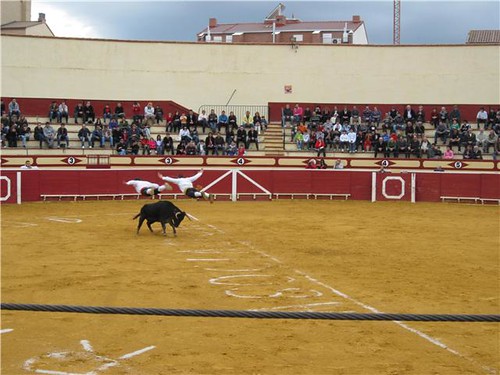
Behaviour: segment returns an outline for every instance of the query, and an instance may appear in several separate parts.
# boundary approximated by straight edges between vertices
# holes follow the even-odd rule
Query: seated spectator
[[[344,166],[341,160],[339,159],[337,159],[334,164],[333,169],[344,169]]]
[[[20,117],[21,114],[20,107],[16,99],[17,98],[13,98],[9,104],[8,107],[9,113],[9,117],[16,116],[16,117]]]
[[[487,137],[488,136],[484,133],[484,129],[480,129],[478,134],[476,136],[476,145],[477,145],[482,149],[484,149],[486,143]]]
[[[210,153],[213,155],[217,155],[217,150],[215,142],[215,137],[214,137],[212,132],[209,132],[205,140],[206,151],[207,155],[210,155]]]
[[[236,142],[239,148],[240,143],[241,144],[246,145],[247,137],[247,133],[243,126],[241,125],[238,129],[236,136]]]
[[[484,107],[480,107],[480,109],[477,114],[476,116],[477,126],[479,130],[482,123],[484,129],[488,121],[488,114],[485,110]]]
[[[181,123],[180,119],[181,115],[179,111],[176,111],[173,116],[172,125],[172,130],[173,132],[177,132],[180,131],[181,127]]]
[[[351,124],[360,124],[360,113],[358,109],[357,110],[357,106],[353,106],[351,113]]]
[[[473,146],[473,159],[483,159],[482,153],[481,150],[478,145],[474,145],[476,146]]]
[[[198,116],[194,113],[192,109],[191,108],[188,112],[188,113],[186,116],[186,123],[188,127],[191,131],[196,131],[197,126],[198,122]]]
[[[452,146],[447,146],[447,148],[445,152],[444,153],[444,159],[453,159],[454,157],[454,153],[451,147]]]
[[[495,111],[493,107],[490,107],[490,109],[488,113],[488,121],[486,125],[485,124],[485,129],[492,129],[494,126],[496,122],[497,116],[497,111]]]
[[[115,108],[114,113],[114,117],[117,119],[125,119],[125,114],[124,109],[121,103],[122,102],[118,102]]]
[[[165,131],[167,132],[171,132],[173,129],[173,115],[170,111],[165,118],[166,124]]]
[[[217,130],[218,117],[214,109],[211,109],[210,113],[208,116],[208,125],[212,133],[213,133],[217,132],[218,128]]]
[[[59,148],[64,147],[70,148],[69,147],[69,140],[68,131],[66,127],[65,128],[65,124],[61,123],[59,129],[58,127],[56,135],[57,139],[57,144]],[[61,146],[62,142],[64,142],[63,145],[65,146]]]
[[[428,152],[430,148],[431,150],[431,144],[428,140],[426,136],[424,135],[422,138],[421,144],[420,145],[421,157],[423,157],[428,156]]]
[[[250,128],[253,124],[253,117],[250,113],[250,111],[246,111],[245,114],[242,119],[242,124],[241,124],[246,130],[246,128]]]
[[[253,143],[255,144],[257,150],[259,150],[258,130],[257,132],[257,130],[253,125],[249,131],[248,131],[247,135],[247,139],[246,148],[248,149],[250,148],[250,144]]]
[[[426,119],[425,117],[425,113],[424,109],[422,105],[420,105],[415,115],[417,123],[418,122],[425,123]]]
[[[456,129],[451,129],[450,135],[449,138],[449,142],[448,146],[451,148],[454,146],[458,146],[458,150],[460,153],[461,149],[461,138],[462,138],[458,130]]]
[[[196,145],[196,151],[197,155],[201,155],[202,156],[207,155],[207,152],[205,143],[203,140],[199,140],[201,141]],[[224,155],[224,148],[221,152],[221,155]]]
[[[238,157],[242,157],[245,156],[246,152],[246,150],[244,144],[241,144],[238,149],[237,154]]]
[[[409,142],[409,156],[413,155],[418,158],[422,157],[421,156],[421,145],[418,137],[415,133]]]
[[[470,145],[472,146],[476,145],[476,137],[474,133],[473,133],[471,129],[467,129],[469,130],[463,134],[462,137],[462,144],[466,145]]]
[[[432,144],[430,148],[427,151],[427,157],[430,159],[441,159],[442,157],[442,152],[439,147],[435,144]]]
[[[497,142],[499,137],[498,137],[493,129],[489,131],[488,135],[484,144],[484,151],[485,153],[489,153],[490,146],[491,148],[492,146],[494,151],[495,150],[495,146]]]
[[[408,158],[410,157],[410,153],[407,140],[405,136],[399,135],[398,138],[397,142],[398,154],[401,154]]]
[[[189,130],[185,124],[179,132],[179,139],[180,141],[185,143],[186,145],[190,140],[191,142],[191,134]]]
[[[232,110],[230,113],[228,117],[228,124],[231,130],[235,131],[238,129],[237,118]]]
[[[137,122],[143,119],[142,109],[139,103],[140,102],[135,101],[132,105],[132,118],[134,122]]]
[[[140,148],[139,139],[138,141],[137,137],[132,137],[130,143],[130,153],[133,155],[138,155],[139,153]]]
[[[296,103],[293,109],[293,124],[296,125],[300,124],[302,122],[303,114],[303,108],[297,104]]]
[[[293,121],[294,116],[293,114],[293,110],[291,109],[289,104],[286,104],[285,108],[282,111],[282,126],[285,127],[288,122],[291,126]]]
[[[499,155],[500,155],[500,137],[497,137],[497,140],[494,146],[493,155],[493,160],[497,160]]]
[[[195,155],[197,154],[197,150],[196,145],[193,141],[190,141],[186,146],[186,155]]]
[[[75,124],[78,124],[78,118],[82,118],[83,123],[85,123],[85,120],[84,109],[83,105],[80,101],[75,107],[74,112],[74,116]]]
[[[268,122],[265,117],[265,115],[261,115],[261,126],[262,130],[267,130],[268,126]]]
[[[6,114],[6,107],[4,102],[3,99],[0,98],[0,116],[4,116],[2,115]]]
[[[437,110],[437,108],[433,108],[431,113],[431,117],[430,122],[436,129],[439,124],[439,114]]]
[[[44,143],[45,141],[50,149],[54,148],[54,141],[56,138],[56,133],[52,126],[51,126],[49,122],[46,122],[44,129],[43,127]]]
[[[348,152],[349,148],[349,138],[346,130],[342,130],[341,134],[339,138],[341,152]]]
[[[309,122],[311,117],[312,113],[311,109],[308,107],[306,107],[304,111],[303,118],[303,123],[306,124]]]
[[[149,120],[154,121],[155,119],[155,115],[154,108],[151,102],[147,102],[149,103],[144,107],[144,118],[147,122]]]
[[[352,127],[350,131],[349,131],[347,135],[348,137],[349,149],[349,153],[355,153],[356,151],[356,145],[357,135],[354,129],[354,127]]]
[[[397,142],[392,136],[387,142],[386,152],[385,153],[385,157],[389,158],[391,155],[391,154],[395,157],[393,158],[398,158],[399,155],[398,150]]]
[[[125,139],[123,138],[121,138],[116,144],[116,150],[118,155],[126,155],[127,151],[127,143]]]
[[[142,155],[150,155],[151,153],[150,145],[149,143],[149,139],[141,135],[139,139],[139,144],[140,148],[142,151]]]
[[[293,141],[294,141],[296,145],[298,150],[300,151],[303,149],[304,141],[303,133],[301,131],[297,131],[294,137]]]
[[[261,129],[261,125],[262,119],[259,112],[255,112],[255,113],[253,117],[253,126],[254,126],[256,131],[260,134]]]
[[[162,142],[163,142],[163,149],[167,155],[169,154],[174,155],[175,151],[174,146],[173,139],[170,134],[170,133],[167,132]]]
[[[374,123],[378,129],[379,125],[380,127],[380,123],[382,116],[382,114],[380,110],[376,107],[375,106],[372,112],[372,123]]]
[[[154,107],[155,119],[157,124],[160,124],[160,122],[163,122],[164,116],[164,112],[162,108],[158,105],[156,105],[155,109]]]
[[[449,131],[445,122],[442,121],[441,120],[436,128],[434,140],[434,143],[437,143],[438,139],[442,139],[441,140],[444,145],[446,143],[449,132]]]
[[[78,133],[78,137],[81,142],[81,148],[85,148],[84,143],[87,142],[87,146],[90,148],[92,148],[91,143],[91,133],[89,129],[87,128],[85,124],[82,124],[82,126],[79,131]]]
[[[447,126],[449,122],[449,115],[447,111],[446,107],[442,106],[440,111],[439,114],[439,121],[445,123]]]
[[[18,128],[16,123],[13,123],[10,127],[8,133],[6,134],[6,138],[8,146],[9,147],[13,148],[17,148],[18,132]]]
[[[225,112],[226,111],[222,110],[221,113],[218,118],[218,122],[217,126],[218,132],[221,132],[222,127],[226,128],[225,129],[225,133],[227,133],[228,129],[228,117]]]
[[[452,110],[449,115],[449,119],[452,121],[454,121],[454,120],[458,123],[462,122],[461,121],[461,115],[460,110],[459,110],[457,105],[454,105]]]
[[[66,122],[68,125],[69,111],[68,107],[65,101],[63,100],[59,106],[58,109],[58,122],[61,123],[62,123],[62,119],[65,118]]]
[[[376,159],[378,155],[381,154],[384,156],[385,156],[387,145],[383,137],[379,137],[374,146],[374,156]]]
[[[218,132],[215,137],[215,147],[217,155],[224,155],[224,152],[226,147],[224,137]]]
[[[48,118],[49,118],[49,122],[53,122],[51,121],[53,120],[57,121],[59,117],[59,106],[56,101],[52,101],[49,107]]]
[[[93,107],[90,101],[87,101],[83,108],[84,114],[84,122],[86,122],[86,123],[91,120],[93,123],[95,120],[95,112]]]
[[[34,129],[34,139],[38,141],[39,141],[39,146],[41,150],[43,143],[44,141],[45,143],[45,137],[43,132],[43,128],[40,122],[39,121]]]
[[[229,143],[226,150],[226,155],[231,156],[236,156],[238,153],[238,147],[235,141],[234,140]]]
[[[103,135],[102,126],[97,124],[91,134],[91,144],[90,148],[93,148],[95,145],[96,140],[100,145],[102,148],[103,146],[102,141]]]
[[[198,118],[198,124],[202,126],[202,132],[204,135],[206,127],[209,126],[208,123],[208,115],[207,115],[205,110],[203,109],[199,115]]]
[[[23,123],[18,130],[18,135],[22,142],[22,147],[26,149],[27,143],[25,142],[29,141],[31,133],[31,129],[27,123]]]
[[[110,144],[110,148],[113,148],[114,142],[112,131],[109,126],[104,126],[104,128],[102,132],[102,137],[100,146],[103,147],[104,147],[106,142],[109,142]]]
[[[467,145],[465,151],[463,153],[463,159],[474,159],[474,155],[473,146],[471,145]]]
[[[103,109],[103,119],[105,125],[107,119],[111,120],[113,116],[110,106],[107,104],[106,104]]]
[[[416,120],[416,114],[414,110],[412,109],[411,105],[407,105],[403,113],[403,120],[407,123],[409,122],[414,123]]]

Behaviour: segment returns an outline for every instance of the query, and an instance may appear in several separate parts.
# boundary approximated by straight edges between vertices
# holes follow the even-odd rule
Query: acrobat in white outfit
[[[172,190],[172,187],[168,184],[161,185],[147,181],[137,178],[126,182],[126,185],[132,185],[139,195],[152,196],[160,194],[163,190]]]
[[[208,200],[213,204],[213,195],[208,193],[199,191],[199,190],[193,187],[193,182],[203,175],[203,169],[201,169],[199,173],[191,177],[185,177],[179,176],[178,178],[166,177],[159,173],[158,172],[158,176],[163,180],[173,184],[177,185],[182,192],[187,196],[191,198],[203,198]]]

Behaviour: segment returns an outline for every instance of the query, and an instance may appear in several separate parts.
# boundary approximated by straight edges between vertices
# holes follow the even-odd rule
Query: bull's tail
[[[141,214],[142,213],[139,213],[135,216],[134,216],[132,220],[134,220],[138,218]]]

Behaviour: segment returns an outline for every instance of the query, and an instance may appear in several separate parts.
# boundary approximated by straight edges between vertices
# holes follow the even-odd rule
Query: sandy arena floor
[[[5,303],[22,303],[202,309],[255,309],[285,311],[304,311],[481,314],[499,314],[499,207],[451,204],[374,203],[350,201],[328,201],[218,202],[174,201],[199,221],[183,221],[177,235],[161,236],[159,223],[152,235],[144,225],[138,237],[135,233],[137,222],[130,220],[148,200],[135,201],[52,202],[2,206],[2,251],[1,300]],[[419,323],[297,320],[273,320],[81,314],[3,311],[2,315],[1,373],[7,375],[36,373],[55,374],[379,374],[495,374],[500,368],[499,323]]]

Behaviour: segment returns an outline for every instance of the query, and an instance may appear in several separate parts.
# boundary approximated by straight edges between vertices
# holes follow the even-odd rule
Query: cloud
[[[98,38],[104,37],[99,30],[99,28],[92,24],[92,20],[87,18],[83,18],[73,14],[54,3],[38,1],[32,1],[31,13],[32,15],[32,20],[38,20],[38,13],[44,13],[49,27],[56,36],[67,37]]]

